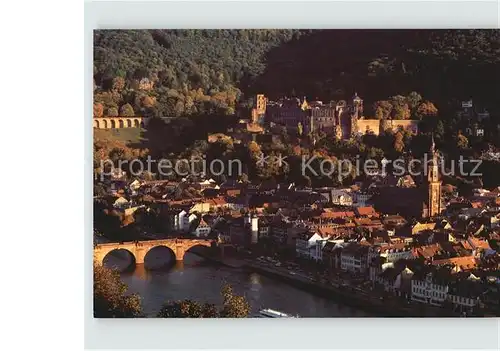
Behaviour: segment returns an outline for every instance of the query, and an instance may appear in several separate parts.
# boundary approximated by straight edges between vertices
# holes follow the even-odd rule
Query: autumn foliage
[[[112,270],[94,262],[93,270],[94,276],[94,281],[93,285],[94,293],[94,317],[99,318],[132,318],[142,316],[142,311],[140,297],[134,294],[127,294],[127,286],[121,280],[118,271]]]

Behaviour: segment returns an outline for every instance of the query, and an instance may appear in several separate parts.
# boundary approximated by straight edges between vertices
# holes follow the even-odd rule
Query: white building
[[[365,272],[368,268],[368,251],[369,247],[365,246],[355,243],[351,243],[343,248],[341,252],[340,258],[341,262],[341,269],[345,271],[354,272]]]
[[[448,292],[448,287],[446,283],[437,281],[434,278],[432,273],[428,273],[422,277],[416,277],[414,274],[411,284],[411,299],[414,301],[431,304],[432,305],[441,306],[447,298]]]
[[[255,244],[258,243],[259,237],[259,218],[256,216],[251,216],[250,220],[251,240],[251,244]]]
[[[184,219],[187,214],[188,213],[184,210],[180,210],[178,213],[174,213],[171,218],[172,218],[172,229],[174,230],[178,230],[182,231],[185,230],[184,227],[185,221]]]
[[[316,241],[324,239],[320,235],[316,233],[308,232],[297,237],[295,242],[296,246],[296,252],[297,256],[304,258],[312,259],[317,256],[316,251]]]
[[[193,214],[189,214],[188,216],[187,214],[183,217],[183,221],[182,230],[186,232],[190,230],[192,223],[198,219],[197,215]]]
[[[211,228],[203,219],[202,217],[198,225],[194,231],[194,233],[196,236],[197,237],[206,237],[210,234]]]
[[[315,249],[314,254],[312,258],[317,261],[322,261],[323,259],[323,249],[326,245],[329,240],[327,239],[329,238],[323,238],[321,239],[316,241]]]

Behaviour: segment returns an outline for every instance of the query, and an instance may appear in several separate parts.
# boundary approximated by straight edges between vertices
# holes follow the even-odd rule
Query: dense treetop
[[[96,103],[103,104],[103,115],[113,115],[117,108],[128,103],[131,104],[136,114],[175,116],[219,112],[229,114],[234,114],[237,102],[242,94],[239,85],[256,77],[265,70],[264,54],[271,48],[300,36],[301,32],[293,30],[105,30],[94,32],[94,81],[97,86],[95,97]],[[154,84],[150,87],[138,85],[145,78]]]

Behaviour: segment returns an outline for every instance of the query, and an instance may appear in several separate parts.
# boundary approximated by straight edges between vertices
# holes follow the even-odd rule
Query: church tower
[[[435,147],[434,138],[432,134],[432,140],[431,145],[430,152],[432,159],[428,165],[427,183],[428,187],[428,217],[433,217],[441,213],[441,182],[439,179],[439,167],[438,156]]]

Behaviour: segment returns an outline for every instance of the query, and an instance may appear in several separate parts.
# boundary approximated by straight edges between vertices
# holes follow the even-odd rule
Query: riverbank
[[[436,307],[419,304],[405,305],[400,301],[389,299],[382,300],[377,297],[351,287],[343,286],[336,286],[328,285],[313,281],[306,277],[302,277],[298,275],[291,275],[278,269],[250,261],[245,261],[244,268],[250,271],[254,271],[286,282],[294,286],[308,291],[320,296],[344,303],[348,306],[361,309],[371,313],[378,317],[455,317],[457,316],[443,309]]]
[[[232,268],[254,272],[285,282],[295,287],[325,298],[327,298],[354,308],[358,308],[379,317],[456,317],[459,316],[441,308],[437,307],[414,303],[410,304],[404,304],[403,300],[389,299],[383,299],[358,289],[352,287],[339,285],[337,286],[324,284],[312,280],[308,277],[297,274],[293,274],[282,268],[272,267],[268,265],[246,259],[241,259],[229,258],[223,259],[218,257],[197,253],[199,256],[203,257],[211,262]]]

